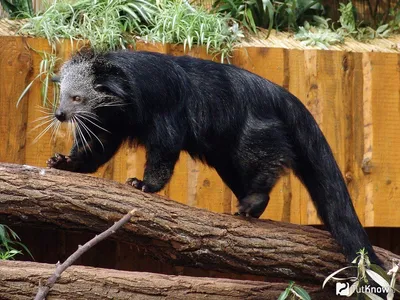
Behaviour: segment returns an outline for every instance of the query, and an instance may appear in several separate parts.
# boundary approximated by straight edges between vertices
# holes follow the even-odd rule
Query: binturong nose
[[[64,122],[66,119],[66,114],[59,109],[57,109],[55,113],[55,117],[61,122]]]

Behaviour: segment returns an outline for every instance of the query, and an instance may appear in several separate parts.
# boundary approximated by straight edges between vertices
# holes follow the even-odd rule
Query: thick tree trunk
[[[288,284],[238,280],[165,275],[141,272],[130,272],[79,266],[72,266],[65,271],[49,293],[47,299],[84,299],[88,300],[107,299],[153,300],[158,299],[172,299],[176,300],[199,299],[213,299],[217,300],[246,299],[277,299],[280,293],[285,290]],[[29,262],[11,261],[0,261],[0,299],[16,299],[21,300],[33,298],[37,291],[39,282],[45,282],[55,269],[54,265]],[[315,298],[324,299],[318,292],[312,292],[317,288],[308,288],[309,293]]]
[[[320,286],[327,275],[344,266],[346,262],[339,248],[327,232],[310,227],[272,221],[248,219],[214,213],[180,204],[156,195],[142,193],[129,186],[106,180],[84,175],[55,170],[8,164],[0,164],[0,221],[10,224],[15,221],[47,226],[54,226],[99,232],[104,230],[130,210],[135,208],[138,212],[125,227],[115,233],[114,238],[136,244],[158,259],[177,265],[195,267],[233,274],[250,274],[264,276],[270,281],[286,282],[292,280],[299,284],[309,284]],[[400,258],[394,254],[376,247],[378,255],[384,262],[389,262],[391,258]]]

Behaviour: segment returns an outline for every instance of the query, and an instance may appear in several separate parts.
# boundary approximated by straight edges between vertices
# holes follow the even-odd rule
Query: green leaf
[[[289,297],[290,291],[290,287],[287,288],[282,292],[278,298],[278,300],[283,300],[287,299],[288,295]]]
[[[303,300],[311,300],[311,299],[308,293],[302,288],[298,286],[293,286],[292,288],[298,297],[299,297]]]
[[[374,281],[378,284],[385,289],[389,289],[390,287],[390,286],[389,282],[384,279],[386,278],[384,278],[376,272],[373,271],[369,269],[366,269],[366,272],[372,279]]]
[[[388,28],[389,24],[385,24],[380,26],[379,26],[376,31],[378,34],[382,33]]]
[[[18,106],[21,101],[25,96],[34,82],[41,74],[39,74],[36,78],[29,83],[21,94],[17,101],[16,106],[17,108]]]
[[[249,21],[252,31],[255,32],[257,31],[256,25],[254,21],[253,15],[251,10],[247,10],[246,12],[247,20]]]
[[[14,16],[14,14],[18,12],[18,8],[13,4],[10,2],[6,0],[0,0],[0,2],[5,11],[11,15],[9,16]]]
[[[268,38],[270,34],[273,27],[274,21],[274,14],[275,10],[271,1],[272,0],[267,0],[266,2],[266,6],[268,9],[269,22],[267,38]]]
[[[383,268],[378,265],[374,264],[371,264],[370,267],[370,269],[378,274],[382,277],[388,282],[390,282],[391,278],[391,276],[387,274],[387,273]]]

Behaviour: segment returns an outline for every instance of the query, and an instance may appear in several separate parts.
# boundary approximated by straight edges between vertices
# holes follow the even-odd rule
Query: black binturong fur
[[[356,214],[343,178],[329,146],[313,117],[301,102],[286,90],[267,80],[240,68],[189,57],[175,57],[156,53],[120,51],[94,55],[90,52],[78,53],[62,67],[60,79],[61,89],[60,105],[56,113],[57,119],[75,123],[75,143],[69,156],[58,155],[47,161],[50,167],[77,172],[93,172],[112,157],[125,140],[143,145],[148,152],[143,181],[134,178],[128,182],[146,192],[159,192],[169,181],[181,151],[186,151],[193,157],[213,167],[239,200],[239,213],[246,216],[259,217],[268,205],[270,191],[284,170],[290,167],[304,184],[311,196],[324,223],[341,246],[348,260],[353,260],[360,249],[365,247],[373,262],[380,263]]]

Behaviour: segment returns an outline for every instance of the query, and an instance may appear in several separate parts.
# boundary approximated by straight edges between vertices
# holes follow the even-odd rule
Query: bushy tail
[[[339,168],[335,160],[330,147],[312,115],[297,98],[291,95],[286,95],[285,99],[280,99],[279,103],[274,103],[280,117],[288,127],[289,133],[293,143],[296,156],[293,168],[295,173],[305,185],[317,209],[319,215],[327,228],[335,239],[342,247],[345,255],[349,261],[353,260],[360,249],[365,248],[371,261],[378,264],[381,264],[372,247],[368,237],[357,216],[344,180]]]

